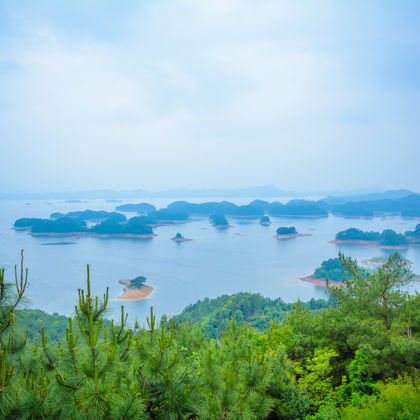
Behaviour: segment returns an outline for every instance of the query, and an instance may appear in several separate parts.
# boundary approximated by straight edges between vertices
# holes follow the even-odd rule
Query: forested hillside
[[[91,296],[89,270],[87,266],[87,289],[79,290],[75,317],[68,319],[65,335],[58,343],[49,337],[42,326],[39,340],[33,333],[26,339],[23,328],[34,313],[14,314],[24,298],[28,274],[22,262],[15,279],[4,279],[5,271],[0,269],[0,419],[132,419],[137,418],[160,419],[417,419],[420,415],[419,381],[418,370],[420,362],[420,295],[409,295],[401,290],[412,275],[407,264],[397,253],[374,271],[361,274],[355,261],[342,255],[339,260],[349,274],[343,281],[346,287],[328,289],[337,305],[329,305],[324,301],[299,302],[294,305],[244,293],[200,302],[187,308],[179,318],[158,322],[151,309],[147,329],[129,328],[123,307],[119,323],[106,323],[104,317],[108,301],[108,291],[101,297]],[[218,328],[208,331],[209,320]],[[37,322],[30,327],[37,330]]]

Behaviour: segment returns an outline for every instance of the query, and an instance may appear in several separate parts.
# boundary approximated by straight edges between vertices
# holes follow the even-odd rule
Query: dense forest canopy
[[[145,329],[129,325],[123,307],[120,322],[107,322],[104,318],[108,302],[108,290],[101,298],[91,295],[90,270],[87,266],[87,289],[79,290],[74,317],[67,318],[67,329],[63,329],[63,319],[33,312],[15,313],[23,300],[28,284],[28,274],[22,261],[13,284],[5,278],[5,270],[0,270],[0,419],[40,418],[185,419],[384,419],[414,419],[420,416],[419,380],[420,354],[420,294],[409,295],[401,289],[413,275],[399,254],[394,254],[379,268],[367,273],[361,271],[353,259],[340,255],[340,264],[349,274],[344,278],[345,288],[328,287],[332,302],[318,301],[292,304],[244,293],[198,302],[172,320],[164,317],[158,324],[152,308]],[[24,328],[39,329],[36,319],[49,325],[25,339]],[[50,339],[47,335],[53,331],[60,335]]]

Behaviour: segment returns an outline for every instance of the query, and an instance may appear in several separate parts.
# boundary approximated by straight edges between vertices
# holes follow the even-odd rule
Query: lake
[[[20,249],[24,249],[25,263],[29,270],[28,306],[67,315],[73,313],[77,298],[77,289],[86,286],[86,264],[90,263],[93,292],[101,295],[109,285],[110,305],[110,317],[118,317],[121,303],[113,300],[121,294],[123,287],[117,280],[139,276],[147,277],[147,284],[154,286],[154,291],[147,300],[135,302],[123,302],[132,320],[136,318],[143,324],[152,304],[158,315],[172,315],[180,313],[185,306],[205,297],[215,297],[242,291],[257,293],[273,298],[279,297],[288,302],[325,297],[325,289],[298,279],[311,274],[323,260],[337,256],[339,250],[358,259],[389,255],[390,251],[351,245],[339,245],[328,243],[338,231],[353,227],[365,230],[381,231],[387,229],[403,232],[413,228],[420,221],[399,218],[349,219],[331,216],[319,219],[270,218],[273,223],[270,227],[261,226],[257,220],[247,221],[231,218],[230,223],[235,227],[225,230],[219,230],[211,226],[207,218],[197,218],[185,224],[158,227],[153,230],[159,235],[152,240],[80,238],[76,239],[32,237],[24,231],[16,231],[11,228],[16,219],[22,217],[47,217],[55,211],[64,212],[89,209],[112,211],[118,203],[109,203],[104,200],[89,200],[82,203],[71,203],[39,200],[35,201],[0,201],[0,265],[8,265],[6,279],[13,280],[13,264],[19,263]],[[273,239],[276,228],[281,226],[296,226],[298,232],[313,235],[283,240]],[[414,263],[411,269],[420,274],[420,248],[411,248],[401,253]],[[122,202],[139,202],[146,201],[160,208],[175,200],[141,199]],[[169,240],[178,232],[194,241],[179,243]],[[225,199],[240,204],[248,203],[255,198]],[[61,241],[70,241],[76,243],[65,245],[41,245]],[[412,283],[407,290],[420,290],[420,283]],[[216,199],[190,199],[191,202],[220,201]],[[290,199],[269,199],[285,202]],[[135,213],[124,213],[130,218]]]

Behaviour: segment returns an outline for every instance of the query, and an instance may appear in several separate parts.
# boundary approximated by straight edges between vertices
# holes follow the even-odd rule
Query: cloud
[[[0,31],[0,124],[2,150],[11,158],[3,164],[0,189],[17,189],[154,188],[277,184],[285,188],[308,189],[349,188],[367,184],[413,187],[414,165],[414,153],[406,153],[407,148],[418,152],[416,110],[419,104],[419,76],[405,68],[419,64],[418,42],[420,37],[413,21],[404,27],[401,14],[391,6],[381,9],[380,19],[376,19],[377,5],[357,3],[351,11],[346,5],[329,2],[322,5],[295,2],[218,0],[210,2],[181,0],[146,4],[129,2],[122,7],[110,6],[100,9],[94,4],[71,3],[64,14],[53,2],[45,2],[40,9],[27,5],[12,5],[3,12],[15,24]],[[358,171],[331,178],[327,168],[340,172],[344,151]],[[399,162],[405,170],[391,176],[383,162],[389,159]],[[396,141],[401,145],[396,149],[389,145]]]

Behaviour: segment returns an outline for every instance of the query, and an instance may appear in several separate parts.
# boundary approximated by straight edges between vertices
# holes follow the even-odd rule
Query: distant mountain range
[[[234,189],[186,189],[180,188],[154,192],[146,191],[141,189],[116,191],[108,189],[70,192],[35,193],[19,192],[0,193],[0,200],[32,200],[55,199],[59,200],[80,199],[125,199],[148,198],[225,198],[245,197],[258,198],[283,197],[326,197],[324,200],[330,204],[340,204],[351,201],[357,201],[389,199],[398,199],[408,195],[413,194],[413,192],[405,189],[387,191],[377,188],[362,188],[349,191],[331,190],[326,190],[311,192],[299,192],[281,189],[272,185],[267,185],[263,186]]]

